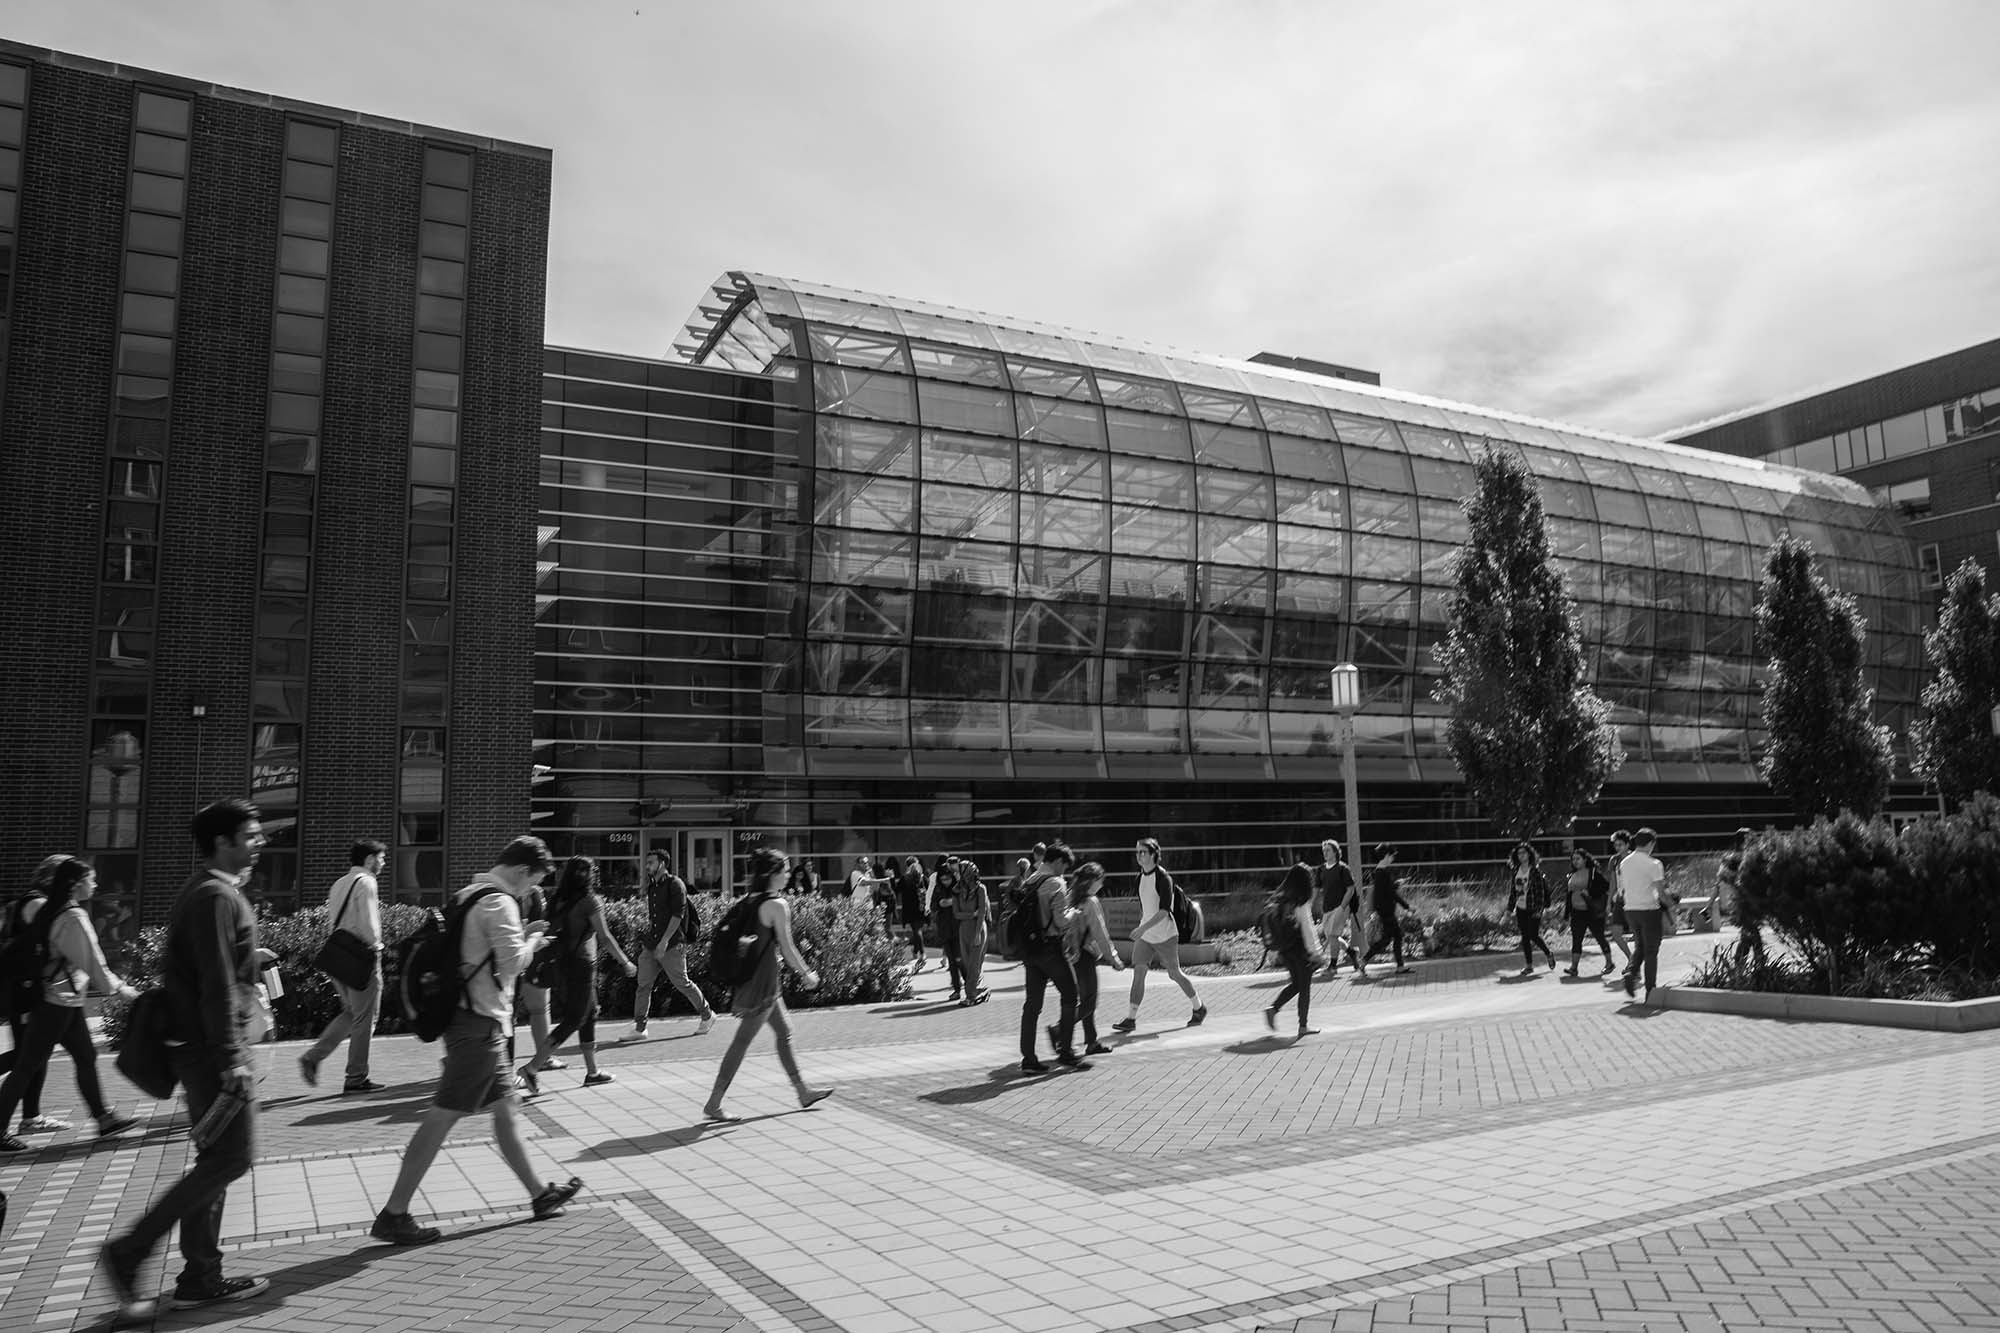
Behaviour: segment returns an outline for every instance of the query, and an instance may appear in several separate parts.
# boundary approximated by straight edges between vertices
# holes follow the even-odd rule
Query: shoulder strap
[[[341,929],[340,923],[344,918],[346,908],[350,904],[354,892],[358,887],[358,875],[350,871],[351,878],[348,888],[342,899],[340,907],[332,919],[332,929]]]

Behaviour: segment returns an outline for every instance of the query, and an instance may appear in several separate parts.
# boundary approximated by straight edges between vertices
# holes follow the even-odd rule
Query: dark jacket
[[[1512,880],[1508,911],[1526,911],[1540,914],[1546,911],[1550,900],[1550,886],[1544,870],[1538,865],[1530,869],[1524,895],[1519,880]]]
[[[1372,873],[1372,892],[1371,911],[1378,917],[1391,915],[1398,906],[1409,911],[1409,904],[1403,898],[1400,891],[1401,880],[1392,867],[1378,866]]]
[[[233,881],[203,867],[184,886],[172,907],[162,954],[161,984],[170,1001],[170,1033],[220,1072],[250,1063],[246,1029],[253,1003],[253,988],[259,980],[257,920],[248,902]]]

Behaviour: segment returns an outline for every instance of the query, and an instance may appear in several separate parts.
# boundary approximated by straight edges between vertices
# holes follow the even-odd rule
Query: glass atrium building
[[[1601,692],[1615,708],[1627,764],[1576,831],[1587,837],[1636,818],[1693,849],[1746,819],[1787,819],[1754,776],[1761,733],[1751,615],[1763,549],[1784,529],[1811,540],[1833,582],[1858,596],[1872,628],[1871,664],[1916,661],[1921,615],[1911,550],[1890,512],[1854,484],[1811,472],[1548,423],[1277,367],[1172,351],[1010,320],[732,271],[702,301],[674,347],[689,365],[739,375],[738,400],[768,400],[770,425],[677,482],[707,492],[714,510],[698,531],[635,530],[628,561],[661,570],[643,591],[732,628],[688,661],[727,687],[659,726],[684,748],[582,800],[590,783],[545,740],[544,826],[577,849],[617,855],[614,835],[726,838],[734,849],[774,840],[842,874],[851,855],[972,852],[991,874],[1050,831],[1123,869],[1132,837],[1151,831],[1176,849],[1170,863],[1203,891],[1266,872],[1338,828],[1341,796],[1328,668],[1345,660],[1362,668],[1363,706],[1357,721],[1365,841],[1389,838],[1441,870],[1498,856],[1448,757],[1431,680],[1474,461],[1487,446],[1518,450],[1536,473]],[[1914,672],[1881,671],[1878,709],[1900,732],[1916,697]],[[733,718],[726,746],[710,737],[718,710]],[[546,728],[574,725],[553,698]]]

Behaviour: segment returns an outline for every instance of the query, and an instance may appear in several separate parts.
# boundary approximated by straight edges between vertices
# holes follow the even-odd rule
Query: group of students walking
[[[1656,856],[1657,834],[1648,827],[1633,833],[1620,829],[1611,835],[1609,857],[1603,862],[1582,846],[1572,848],[1560,899],[1571,933],[1567,975],[1577,977],[1587,938],[1598,946],[1603,960],[1602,976],[1608,983],[1616,970],[1612,954],[1614,941],[1627,960],[1618,981],[1632,998],[1643,981],[1648,1001],[1657,983],[1658,955],[1675,903],[1666,888],[1664,867]],[[1555,896],[1554,886],[1537,848],[1524,839],[1509,852],[1510,908],[1520,935],[1524,977],[1535,974],[1535,951],[1539,949],[1552,972],[1556,965],[1554,952],[1541,930]]]

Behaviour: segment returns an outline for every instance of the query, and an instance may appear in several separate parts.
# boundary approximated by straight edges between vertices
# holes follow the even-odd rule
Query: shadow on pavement
[[[993,1099],[1011,1090],[1029,1086],[1054,1078],[1071,1076],[1077,1072],[1053,1066],[1044,1074],[1028,1074],[1023,1072],[1015,1062],[989,1070],[982,1082],[961,1087],[941,1089],[919,1095],[919,1100],[945,1106],[968,1105]]]
[[[1228,1053],[1244,1055],[1271,1055],[1292,1049],[1301,1039],[1295,1036],[1286,1036],[1275,1034],[1266,1035],[1226,1046],[1222,1049]]]
[[[644,1156],[672,1149],[687,1147],[725,1131],[759,1121],[779,1118],[800,1112],[797,1107],[784,1110],[744,1116],[731,1122],[700,1121],[694,1124],[636,1137],[607,1139],[593,1146],[580,1150],[571,1162],[587,1158],[612,1159],[621,1157]]]
[[[870,1010],[869,1014],[897,1018],[923,1017],[971,1006],[963,1006],[956,1000],[929,1002],[906,1003],[900,1006],[890,1006]]]
[[[1665,1008],[1649,1004],[1637,999],[1627,999],[1619,1007],[1618,1014],[1623,1017],[1640,1020],[1647,1020],[1663,1016],[1668,1012]]]

